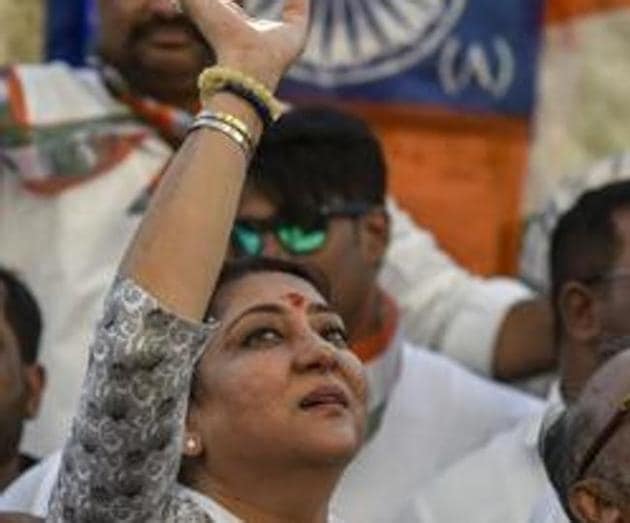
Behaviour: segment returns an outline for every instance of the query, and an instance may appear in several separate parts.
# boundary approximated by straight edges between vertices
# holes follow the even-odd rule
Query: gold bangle
[[[254,149],[254,139],[252,133],[247,125],[239,118],[227,113],[219,111],[202,110],[197,116],[198,119],[205,118],[215,119],[216,120],[221,121],[237,129],[247,140],[251,148]]]
[[[238,145],[243,152],[247,161],[252,157],[253,149],[245,136],[241,133],[237,129],[226,123],[212,118],[199,118],[192,124],[189,130],[189,133],[193,132],[199,129],[204,128],[220,132],[225,136],[229,138]]]

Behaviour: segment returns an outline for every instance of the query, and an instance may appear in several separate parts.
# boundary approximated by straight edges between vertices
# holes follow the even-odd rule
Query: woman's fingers
[[[257,78],[269,87],[273,88],[285,70],[292,63],[302,50],[305,44],[310,11],[310,0],[286,0],[283,6],[282,17],[280,21],[257,20],[248,16],[238,4],[229,0],[181,0],[183,8],[215,50],[218,63],[238,69]]]
[[[299,49],[295,49],[296,53],[300,52],[303,48],[306,42],[307,32],[309,24],[310,14],[311,0],[286,0],[283,7],[282,18],[282,22],[292,30],[300,45]]]
[[[307,26],[310,13],[310,8],[311,0],[286,0],[282,12],[282,20],[291,25],[296,25]]]
[[[245,25],[249,19],[243,10],[234,2],[230,0],[180,0],[184,10],[197,25],[207,39],[213,40],[218,38],[223,34],[240,25]]]

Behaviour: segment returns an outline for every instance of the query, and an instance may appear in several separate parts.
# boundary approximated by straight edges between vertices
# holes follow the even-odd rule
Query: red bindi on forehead
[[[306,297],[299,293],[295,292],[291,292],[281,297],[285,300],[293,307],[299,309],[304,309],[307,303]]]

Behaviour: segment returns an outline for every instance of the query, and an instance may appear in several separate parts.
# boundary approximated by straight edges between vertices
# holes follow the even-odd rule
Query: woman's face
[[[235,463],[254,463],[258,465],[344,464],[350,460],[362,443],[365,425],[366,384],[360,362],[346,346],[344,326],[340,318],[309,283],[295,276],[278,272],[253,273],[223,287],[216,298],[214,310],[222,325],[201,360],[189,416],[189,429],[200,435],[207,468],[221,470]]]

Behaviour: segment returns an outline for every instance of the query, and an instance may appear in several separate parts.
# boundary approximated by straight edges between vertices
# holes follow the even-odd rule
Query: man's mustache
[[[177,30],[182,31],[188,34],[195,40],[208,50],[211,55],[215,55],[213,51],[197,28],[189,19],[183,16],[170,17],[166,18],[158,15],[155,15],[147,20],[134,26],[131,30],[128,37],[128,44],[133,45],[149,37],[153,34],[162,30]]]

